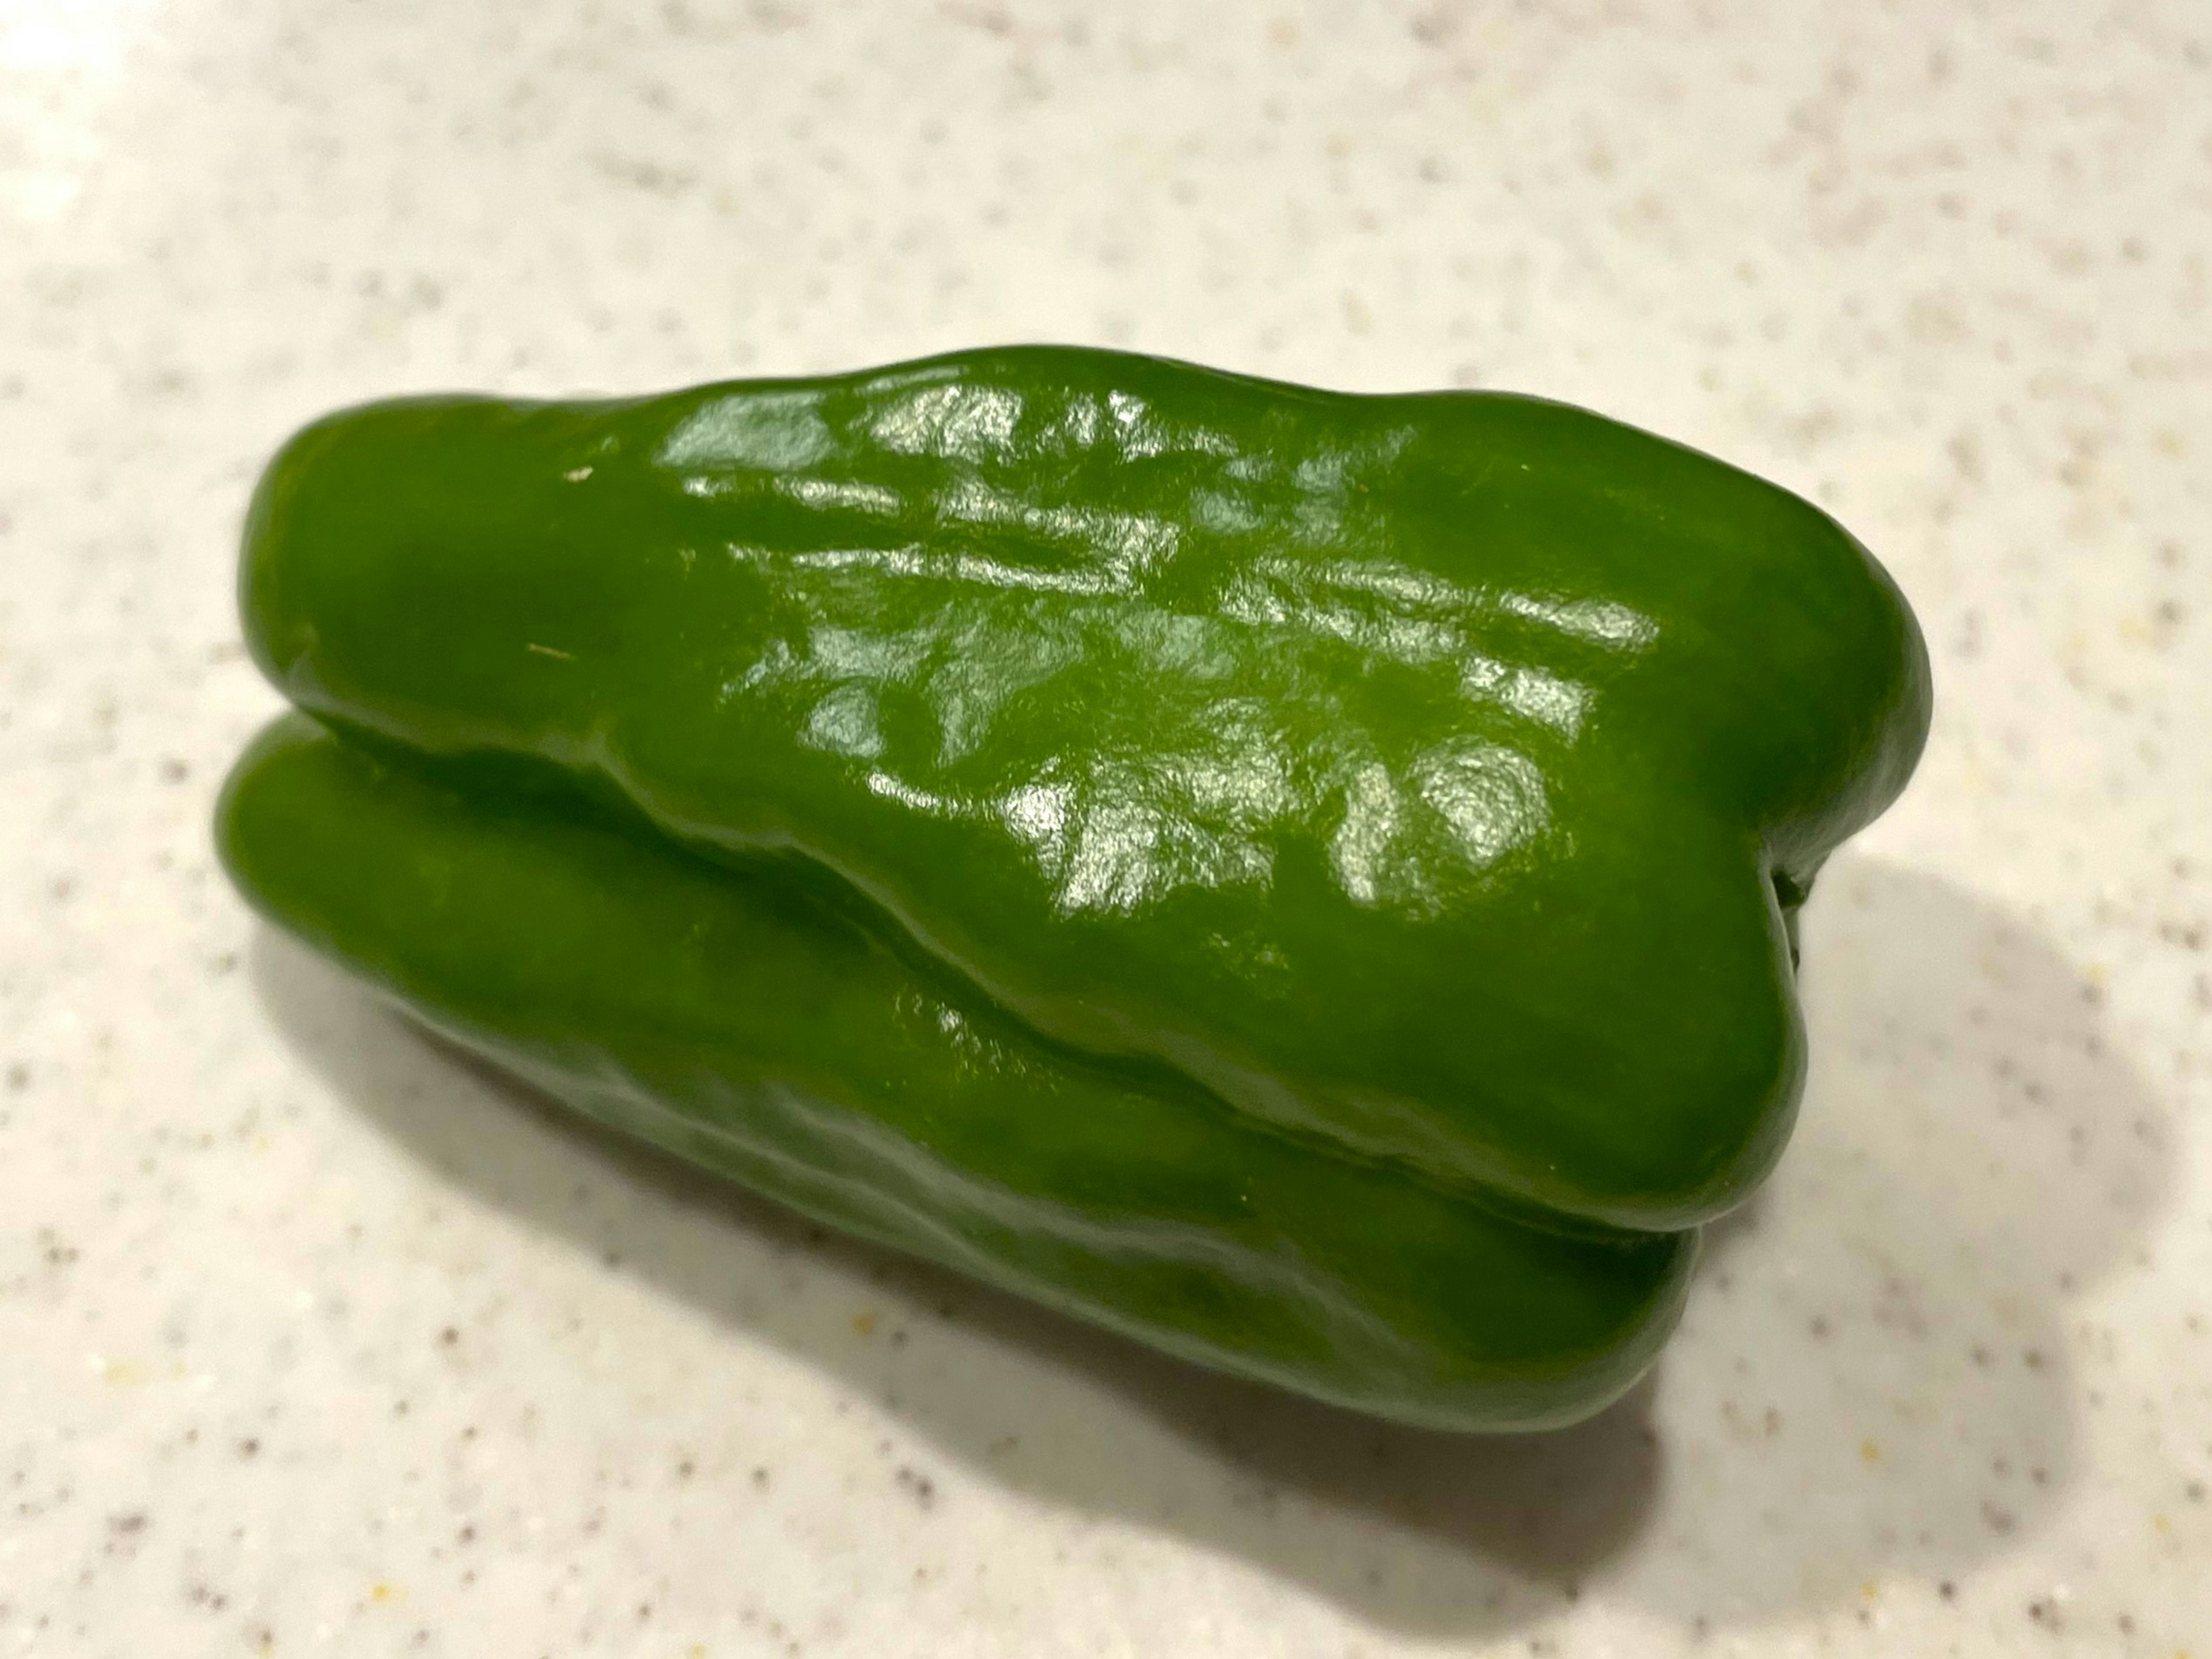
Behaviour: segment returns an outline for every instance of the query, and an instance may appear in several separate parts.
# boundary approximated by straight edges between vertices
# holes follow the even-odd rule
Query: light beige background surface
[[[2212,1654],[2212,12],[2198,3],[1053,5],[0,1],[0,1654],[1133,1656]],[[839,368],[960,344],[1041,337],[1112,343],[1351,388],[1503,386],[1581,401],[1697,443],[1818,497],[1877,549],[1920,609],[1937,663],[1939,720],[1912,793],[1824,878],[1807,931],[1815,1072],[1799,1138],[1770,1190],[1715,1241],[1682,1334],[1645,1389],[1586,1428],[1540,1440],[1460,1443],[1365,1425],[1207,1377],[794,1223],[556,1121],[453,1064],[248,919],[211,866],[205,825],[225,763],[274,703],[236,646],[229,565],[252,472],[289,428],[337,401],[413,388],[638,391],[723,374]]]

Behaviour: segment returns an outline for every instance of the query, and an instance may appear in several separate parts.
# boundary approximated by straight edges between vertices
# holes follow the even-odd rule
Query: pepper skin
[[[1632,1382],[1674,1323],[1692,1255],[1692,1235],[1546,1231],[1390,1170],[1273,1133],[1169,1071],[1107,1066],[1058,1048],[966,998],[774,872],[728,872],[604,816],[426,776],[293,714],[267,732],[238,771],[223,809],[224,851],[247,891],[274,917],[473,1048],[573,1105],[843,1228],[940,1261],[1204,1362],[1409,1421],[1449,1426],[1564,1421]]]
[[[367,406],[312,425],[271,463],[250,513],[240,582],[249,645],[300,708],[240,765],[219,830],[231,872],[256,905],[456,1036],[565,1099],[839,1224],[949,1262],[1205,1362],[1400,1419],[1470,1430],[1542,1426],[1589,1413],[1632,1382],[1672,1326],[1697,1225],[1741,1200],[1780,1153],[1806,1066],[1793,978],[1794,914],[1824,858],[1904,787],[1930,717],[1927,655],[1906,605],[1869,554],[1809,503],[1712,459],[1580,410],[1501,394],[1336,395],[1113,352],[1028,347],[968,353],[842,378],[715,386],[640,401],[533,404],[448,397]]]

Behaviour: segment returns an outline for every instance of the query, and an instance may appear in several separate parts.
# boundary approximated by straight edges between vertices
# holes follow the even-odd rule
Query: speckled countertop
[[[9,0],[0,5],[0,1654],[1148,1655],[2212,1654],[2212,15],[2201,4],[998,5]],[[1208,1377],[793,1221],[571,1127],[455,1065],[249,919],[212,868],[205,826],[225,763],[276,702],[240,656],[230,603],[234,535],[257,463],[295,422],[341,400],[422,386],[632,390],[1030,337],[1116,343],[1352,388],[1475,383],[1547,392],[1679,435],[1817,496],[1881,552],[1923,616],[1939,673],[1937,730],[1907,799],[1831,869],[1807,926],[1815,1067],[1802,1129],[1779,1176],[1711,1249],[1685,1328],[1649,1385],[1582,1430],[1495,1444],[1384,1430]]]

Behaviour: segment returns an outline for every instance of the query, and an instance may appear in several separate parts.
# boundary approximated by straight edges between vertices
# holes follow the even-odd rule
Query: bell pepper
[[[1794,919],[1825,857],[1903,789],[1930,720],[1928,656],[1906,602],[1864,547],[1806,501],[1717,460],[1583,410],[1501,393],[1336,394],[1117,352],[1036,347],[973,351],[845,376],[720,384],[636,400],[545,403],[436,396],[342,410],[293,437],[261,479],[244,534],[240,603],[255,659],[296,706],[240,762],[218,814],[225,863],[252,904],[447,1034],[567,1103],[840,1227],[940,1261],[1197,1361],[1401,1421],[1468,1431],[1546,1427],[1595,1411],[1647,1367],[1680,1313],[1698,1226],[1741,1200],[1780,1155],[1805,1079]]]

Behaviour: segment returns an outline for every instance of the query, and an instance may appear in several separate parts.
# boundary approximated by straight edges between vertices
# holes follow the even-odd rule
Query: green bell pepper
[[[1795,914],[1824,858],[1905,787],[1929,722],[1928,658],[1909,608],[1869,554],[1816,507],[1716,460],[1580,410],[1498,393],[1345,396],[1101,350],[1029,347],[965,353],[846,377],[718,385],[642,400],[549,404],[436,397],[341,411],[294,437],[261,480],[246,528],[240,593],[251,649],[297,706],[240,763],[219,813],[226,864],[253,904],[453,1036],[575,1106],[842,1227],[957,1267],[1194,1359],[1397,1419],[1463,1430],[1538,1427],[1587,1415],[1634,1381],[1678,1316],[1698,1225],[1741,1200],[1780,1153],[1806,1067],[1794,982]]]

